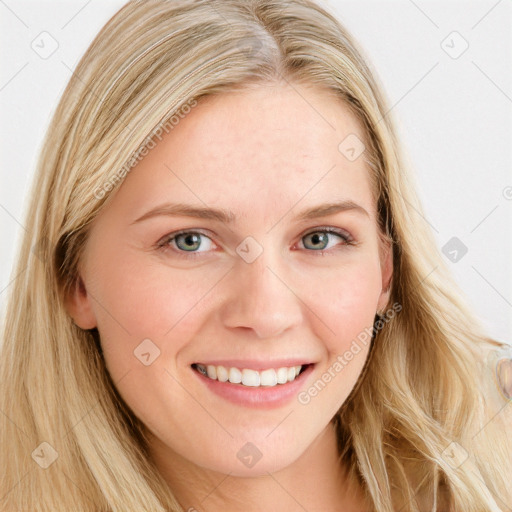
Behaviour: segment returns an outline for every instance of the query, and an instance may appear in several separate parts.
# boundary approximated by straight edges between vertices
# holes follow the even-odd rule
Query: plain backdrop
[[[392,1],[322,1],[355,36],[381,81],[389,101],[424,204],[425,218],[417,217],[417,222],[428,222],[434,232],[439,248],[443,248],[456,279],[491,336],[512,343],[512,66],[512,2],[507,0],[463,1],[396,0]],[[27,196],[46,127],[75,65],[101,27],[125,2],[120,0],[38,1],[0,0],[0,230],[0,313],[4,313],[6,290],[17,276],[11,271],[20,237],[31,225],[23,225]]]

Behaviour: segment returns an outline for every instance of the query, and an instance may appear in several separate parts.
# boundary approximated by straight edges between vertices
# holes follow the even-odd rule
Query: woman
[[[381,91],[352,39],[333,16],[312,2],[178,0],[129,3],[107,23],[83,57],[58,106],[44,146],[28,217],[37,237],[25,236],[16,273],[26,269],[11,287],[0,368],[3,385],[1,396],[2,510],[181,511],[254,510],[497,511],[510,509],[511,444],[506,431],[510,423],[510,354],[507,347],[485,337],[461,299],[425,223],[416,224],[410,210],[422,211],[409,176],[402,167],[399,146]]]

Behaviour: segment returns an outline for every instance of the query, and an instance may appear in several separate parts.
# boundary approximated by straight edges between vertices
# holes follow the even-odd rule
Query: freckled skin
[[[335,439],[329,422],[355,385],[370,347],[365,346],[310,404],[302,405],[295,398],[282,407],[265,410],[238,406],[208,391],[192,372],[190,363],[221,358],[276,358],[302,356],[317,365],[302,389],[307,390],[350,346],[359,333],[372,326],[376,311],[385,307],[388,297],[385,291],[391,275],[390,255],[384,259],[379,249],[375,207],[363,157],[351,162],[338,150],[339,143],[351,132],[364,139],[360,124],[341,102],[315,88],[267,85],[252,90],[205,98],[130,172],[109,205],[99,214],[92,227],[80,269],[86,293],[77,293],[69,300],[69,311],[82,328],[98,327],[108,370],[117,384],[121,396],[150,430],[154,459],[171,482],[175,474],[200,476],[219,483],[219,473],[248,477],[277,472],[306,504],[308,493],[339,499],[334,472]],[[232,226],[210,220],[162,216],[131,224],[146,212],[167,201],[232,210],[238,219]],[[293,216],[310,206],[347,198],[367,209],[368,217],[352,210],[298,224]],[[155,245],[168,234],[183,229],[201,229],[205,234],[195,258],[180,257],[176,245],[158,250]],[[356,245],[346,245],[335,235],[329,235],[329,247],[321,255],[306,233],[328,226],[350,233]],[[249,235],[263,247],[263,253],[250,265],[237,255],[236,247]],[[150,339],[162,351],[152,364],[145,367],[133,354],[143,339]],[[251,468],[245,467],[236,456],[246,441],[254,444],[264,456]],[[181,487],[184,503],[192,502],[194,485]],[[259,507],[271,491],[259,489]],[[245,478],[243,489],[257,489]]]

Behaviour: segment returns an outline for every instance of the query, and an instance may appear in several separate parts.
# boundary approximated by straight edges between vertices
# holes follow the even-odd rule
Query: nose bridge
[[[291,283],[287,283],[291,276],[283,264],[278,251],[267,247],[251,264],[241,258],[236,261],[231,278],[232,291],[224,308],[224,325],[231,328],[241,327],[253,329],[260,338],[277,336],[286,330],[295,326],[301,321],[302,313],[301,302],[292,290]]]

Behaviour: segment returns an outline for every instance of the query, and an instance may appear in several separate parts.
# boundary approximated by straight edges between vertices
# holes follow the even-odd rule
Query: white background
[[[331,8],[361,45],[383,84],[414,172],[427,217],[416,221],[431,224],[440,248],[452,237],[458,237],[468,248],[467,254],[456,263],[448,262],[475,311],[492,337],[512,343],[512,65],[512,2],[507,0],[473,1],[428,1],[424,0],[356,1],[325,0],[324,4]],[[11,270],[21,234],[31,226],[22,226],[29,187],[46,127],[75,65],[101,27],[125,2],[120,0],[42,1],[0,0],[0,131],[0,311],[4,313],[5,291],[15,277]],[[45,60],[30,47],[41,41],[43,30],[58,42],[58,49]],[[464,39],[470,47],[457,58],[452,58],[444,49],[456,54],[464,47]]]

